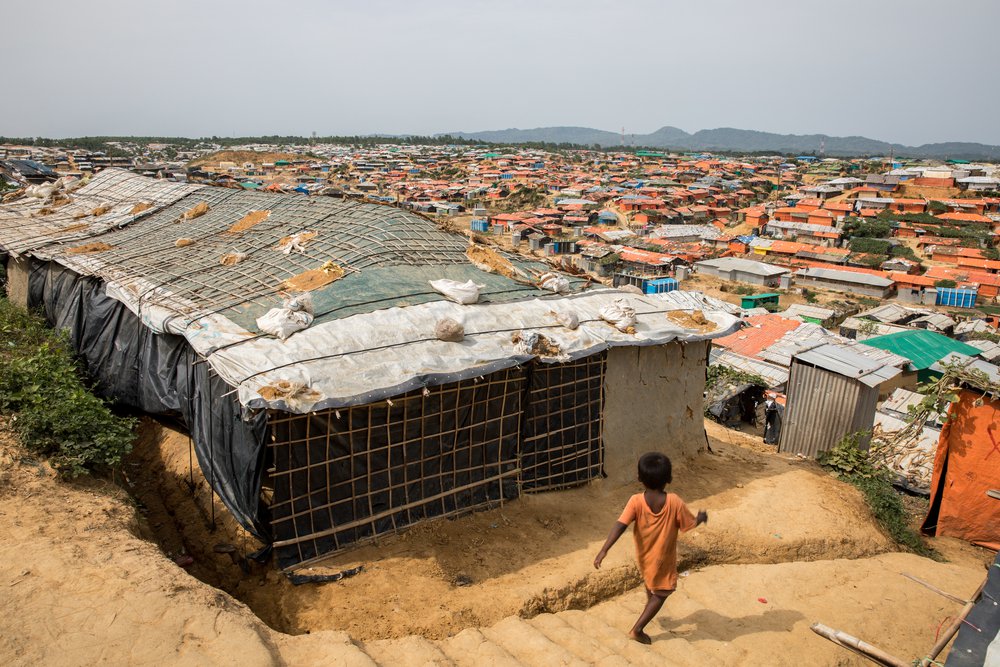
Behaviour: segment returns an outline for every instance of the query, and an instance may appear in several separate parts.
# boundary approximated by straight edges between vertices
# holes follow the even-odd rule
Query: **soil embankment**
[[[247,574],[215,545],[232,544],[241,552],[252,547],[218,512],[216,532],[209,532],[210,511],[189,508],[168,493],[161,495],[176,508],[140,500],[139,506],[110,482],[63,483],[44,464],[30,459],[4,428],[0,433],[0,588],[0,652],[5,664],[220,664],[347,663],[363,647],[417,633],[433,639],[451,636],[468,626],[490,626],[512,615],[585,608],[616,628],[632,610],[633,593],[613,598],[636,583],[627,540],[617,547],[598,573],[589,562],[631,488],[606,488],[599,484],[569,492],[545,494],[452,521],[433,522],[330,560],[328,572],[363,563],[365,571],[341,583],[292,587],[281,575],[262,567]],[[723,661],[771,662],[777,650],[806,664],[854,664],[850,655],[811,634],[807,625],[818,620],[872,640],[888,637],[899,655],[917,655],[933,642],[933,628],[956,606],[898,575],[904,570],[959,595],[968,595],[982,577],[983,553],[955,542],[936,541],[953,563],[941,564],[911,555],[872,555],[889,548],[854,491],[803,462],[756,453],[742,446],[714,441],[716,453],[683,465],[676,473],[676,490],[712,515],[710,524],[688,535],[684,552],[686,575],[655,630],[662,638],[685,637]],[[160,478],[196,502],[208,502],[208,493],[187,488],[187,438],[170,431],[144,439],[135,464],[158,458],[166,463]],[[186,554],[194,558],[190,574],[171,560]],[[146,484],[133,467],[129,477],[138,488]],[[164,549],[142,537],[154,533]],[[191,576],[218,584],[233,596]],[[166,455],[154,452],[171,441]]]

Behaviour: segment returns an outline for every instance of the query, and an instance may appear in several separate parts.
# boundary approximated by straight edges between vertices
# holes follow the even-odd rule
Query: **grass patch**
[[[84,380],[83,370],[76,359],[66,335],[52,330],[41,316],[26,312],[0,297],[0,411],[11,417],[11,424],[27,449],[49,458],[51,464],[64,476],[73,477],[90,472],[102,472],[117,466],[131,449],[136,420],[115,415],[106,402],[94,395]]]
[[[943,560],[939,553],[927,545],[919,533],[910,526],[904,504],[900,494],[893,486],[891,473],[886,469],[873,465],[867,452],[858,446],[869,433],[859,432],[845,436],[831,451],[821,453],[817,458],[819,463],[830,470],[839,478],[857,487],[862,493],[877,522],[899,546],[906,550],[938,561]]]

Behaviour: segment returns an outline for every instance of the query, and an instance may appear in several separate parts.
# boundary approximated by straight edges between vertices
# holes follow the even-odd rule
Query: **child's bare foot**
[[[651,644],[651,639],[646,633],[642,632],[630,631],[629,634],[629,638],[639,643],[647,645]]]

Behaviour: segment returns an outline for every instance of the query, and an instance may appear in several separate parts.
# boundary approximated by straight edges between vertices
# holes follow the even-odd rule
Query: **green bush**
[[[866,237],[853,237],[850,241],[850,250],[855,253],[861,253],[887,256],[891,245],[889,241],[881,239]]]
[[[892,226],[889,222],[881,221],[870,221],[862,220],[855,223],[852,218],[848,223],[846,230],[852,237],[882,239],[892,236]]]
[[[957,287],[957,282],[953,280],[949,279],[941,279],[934,282],[934,287],[939,288],[953,288]]]
[[[706,376],[706,390],[711,390],[721,384],[732,384],[736,385],[745,384],[749,384],[765,388],[769,386],[767,381],[761,376],[743,371],[719,364],[713,364],[708,366]]]
[[[50,458],[51,464],[65,476],[74,477],[87,472],[104,470],[117,466],[131,449],[135,420],[116,416],[104,401],[94,395],[86,385],[66,336],[49,329],[41,317],[25,312],[0,298],[0,410],[11,415],[11,423],[28,449]]]
[[[870,432],[862,431],[846,435],[832,450],[818,454],[817,461],[841,479],[857,487],[862,493],[877,522],[897,544],[908,550],[923,556],[940,559],[940,555],[926,544],[917,532],[911,528],[900,495],[893,486],[891,473],[886,469],[874,466],[867,451],[860,448],[861,443],[870,436]]]
[[[899,244],[901,245],[895,245],[890,248],[890,257],[902,257],[917,262],[921,260],[910,246]]]

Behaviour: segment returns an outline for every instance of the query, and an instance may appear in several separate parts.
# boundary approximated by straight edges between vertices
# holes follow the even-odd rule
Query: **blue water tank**
[[[664,278],[654,279],[645,281],[644,290],[645,294],[654,294],[671,292],[678,289],[678,282],[675,278]]]
[[[978,290],[973,288],[952,288],[938,287],[936,297],[936,305],[964,308],[974,308],[978,294]]]

